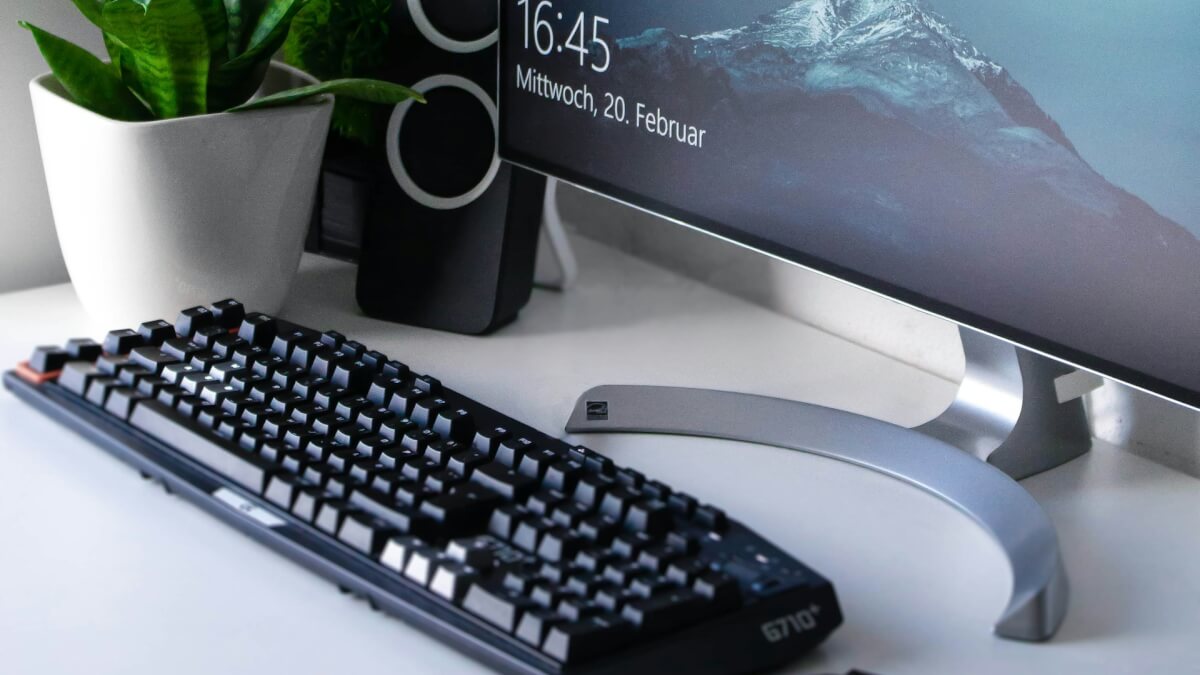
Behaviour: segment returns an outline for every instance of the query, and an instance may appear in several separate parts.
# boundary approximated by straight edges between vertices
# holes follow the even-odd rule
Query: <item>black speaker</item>
[[[382,148],[366,152],[334,150],[327,158],[322,187],[321,221],[315,242],[322,250],[359,259],[357,301],[368,315],[397,322],[468,334],[485,334],[513,320],[531,295],[545,184],[545,178],[501,162],[497,155],[498,119],[496,100],[498,7],[494,0],[394,0],[383,78],[413,87],[426,97],[427,104],[403,103],[391,111]],[[361,227],[361,248],[353,244]]]

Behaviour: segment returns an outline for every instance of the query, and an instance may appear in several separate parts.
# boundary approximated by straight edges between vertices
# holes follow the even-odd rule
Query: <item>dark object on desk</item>
[[[381,319],[468,334],[484,334],[513,321],[531,294],[546,179],[501,162],[497,156],[496,61],[496,8],[494,3],[440,3],[394,2],[390,30],[378,74],[386,80],[411,83],[429,99],[427,107],[398,106],[379,119],[381,143],[369,145],[341,138],[330,142],[323,173],[320,203],[309,244],[310,249],[360,262],[357,301],[365,313]]]
[[[154,321],[135,331],[114,331],[106,341],[116,352],[39,347],[31,360],[4,376],[5,385],[24,400],[83,434],[148,477],[343,588],[497,669],[514,673],[753,672],[785,665],[824,640],[843,620],[833,588],[827,580],[714,507],[582,447],[573,447],[494,411],[335,331],[320,332],[261,314],[246,314],[240,304],[226,300],[212,307],[185,309],[170,336]]]

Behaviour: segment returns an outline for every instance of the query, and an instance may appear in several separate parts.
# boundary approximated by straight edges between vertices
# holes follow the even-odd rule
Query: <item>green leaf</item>
[[[257,27],[250,39],[247,50],[214,70],[210,75],[209,100],[211,110],[224,110],[245,102],[257,91],[265,76],[271,56],[282,46],[293,16],[307,4],[308,0],[267,0],[258,15]],[[260,9],[258,5],[243,0],[248,6],[243,8],[244,16],[249,17],[248,11]]]
[[[227,49],[228,59],[233,60],[240,52],[244,31],[245,19],[241,0],[223,0],[227,19],[228,34],[227,39]]]
[[[244,67],[249,63],[270,58],[282,45],[288,33],[293,17],[307,4],[309,0],[270,0],[259,17],[255,30],[251,35],[246,51],[226,64],[230,68]]]
[[[231,112],[245,111],[289,105],[323,94],[330,94],[373,103],[386,104],[395,104],[411,99],[424,103],[426,99],[417,92],[407,87],[383,81],[366,79],[339,79],[294,89],[263,97],[233,108]]]
[[[208,96],[209,110],[214,112],[225,110],[249,100],[260,87],[266,75],[270,61],[265,59],[258,62],[252,62],[231,68],[228,62],[209,73],[209,91]]]
[[[105,31],[102,35],[105,46],[111,62],[111,66],[118,77],[122,77],[122,54],[127,48],[117,39]]]
[[[331,126],[335,133],[344,138],[368,147],[375,147],[381,144],[388,122],[389,110],[383,106],[345,97],[341,97],[336,100]]]
[[[322,80],[345,78],[376,77],[383,63],[388,42],[392,0],[311,0],[294,18],[283,49],[286,61]],[[369,147],[377,145],[386,127],[388,113],[379,106],[341,96],[336,102],[331,127],[337,135]]]
[[[284,44],[284,61],[323,80],[341,77],[359,76],[363,74],[338,72],[337,67],[340,62],[340,32],[332,19],[332,7],[331,0],[310,0],[306,7],[294,17]]]
[[[126,84],[145,101],[159,119],[207,113],[207,87],[210,62],[210,31],[194,0],[109,0],[104,6],[102,21],[104,29],[125,48],[120,50],[120,63]]]
[[[26,22],[18,22],[21,26],[31,32],[41,52],[55,76],[76,103],[92,111],[110,118],[125,121],[143,121],[151,118],[150,113],[125,85],[108,65],[86,50]]]
[[[224,0],[192,0],[203,21],[208,38],[210,55],[215,62],[219,58],[221,63],[227,60],[229,31],[227,14]]]

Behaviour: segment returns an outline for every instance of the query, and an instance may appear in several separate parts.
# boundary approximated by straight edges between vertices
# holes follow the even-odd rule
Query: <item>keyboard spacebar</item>
[[[175,449],[194,460],[220,473],[259,495],[263,490],[271,465],[259,457],[251,455],[234,443],[216,436],[190,419],[179,414],[161,402],[152,400],[139,402],[129,420],[131,425]]]

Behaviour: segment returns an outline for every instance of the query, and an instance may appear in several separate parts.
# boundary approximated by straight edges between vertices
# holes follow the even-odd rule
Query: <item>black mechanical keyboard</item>
[[[499,670],[518,673],[753,672],[784,665],[821,642],[842,622],[831,583],[713,506],[585,449],[569,445],[494,411],[335,331],[320,332],[245,309],[234,300],[184,310],[173,325],[160,319],[108,334],[102,343],[77,338],[60,347],[40,347],[3,380],[14,393],[176,493],[357,596]]]

